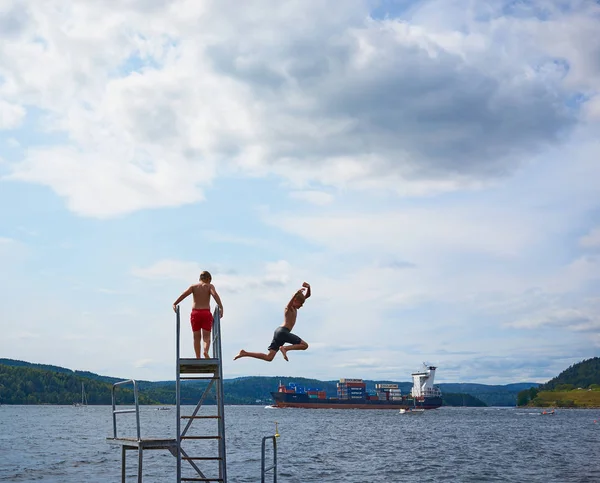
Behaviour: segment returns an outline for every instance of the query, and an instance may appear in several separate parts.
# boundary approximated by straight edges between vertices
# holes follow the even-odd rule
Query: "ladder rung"
[[[121,414],[130,413],[134,413],[137,411],[134,409],[125,409],[123,410],[115,410],[114,409],[113,414]]]
[[[180,376],[180,379],[183,380],[217,380],[220,378],[217,376],[200,376],[196,377],[190,376]]]
[[[220,482],[225,481],[221,478],[213,478],[215,479],[207,478],[195,478],[183,477],[182,476],[181,481],[190,481],[209,482]]]
[[[192,439],[196,440],[213,439],[219,439],[222,437],[218,436],[183,436],[179,439]]]
[[[212,419],[220,418],[220,416],[218,415],[203,415],[201,416],[181,416],[181,419],[209,419],[214,418]]]
[[[198,460],[205,461],[220,460],[223,458],[219,457],[183,457],[182,455],[181,459],[184,460]]]

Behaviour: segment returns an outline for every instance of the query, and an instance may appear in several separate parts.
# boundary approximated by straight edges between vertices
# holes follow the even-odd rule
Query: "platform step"
[[[184,419],[218,419],[222,417],[218,415],[202,415],[200,416],[182,416],[179,418]]]
[[[182,476],[181,481],[189,481],[208,482],[220,482],[225,481],[221,478],[199,478],[187,477],[183,477]]]
[[[202,440],[215,439],[219,439],[222,437],[218,436],[183,436],[179,439],[184,440]]]
[[[203,359],[183,358],[179,358],[179,370],[181,374],[202,373],[215,373],[218,371],[220,363],[220,359]]]
[[[204,461],[209,461],[222,460],[222,458],[220,457],[183,457],[182,455],[181,459],[184,460]]]
[[[180,376],[181,381],[182,380],[214,380],[216,381],[220,379],[219,376],[215,375],[211,376],[199,376],[193,375],[195,376]],[[189,371],[188,373],[185,374],[189,374]]]

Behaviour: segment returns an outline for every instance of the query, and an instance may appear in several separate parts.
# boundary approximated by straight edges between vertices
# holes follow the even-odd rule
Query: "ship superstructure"
[[[425,370],[423,371],[412,373],[413,385],[411,392],[412,397],[418,400],[427,397],[441,397],[441,393],[440,389],[434,386],[434,382],[436,367],[434,366],[425,366]]]

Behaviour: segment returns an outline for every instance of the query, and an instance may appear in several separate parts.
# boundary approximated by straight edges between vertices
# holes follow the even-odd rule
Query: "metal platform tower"
[[[176,315],[177,328],[176,347],[176,367],[177,371],[176,384],[177,440],[177,483],[185,481],[220,482],[227,483],[226,460],[226,448],[224,414],[224,400],[219,308],[215,308],[213,315],[212,342],[212,359],[189,359],[180,357],[180,310],[177,306]],[[190,415],[181,415],[182,393],[182,380],[191,380],[195,381],[204,380],[208,382],[199,401]],[[198,445],[184,449],[184,444],[198,442],[207,440],[216,441],[216,454],[208,456],[198,454]],[[216,413],[210,414],[199,414],[206,398],[213,388],[216,404]],[[200,462],[206,464],[211,461],[216,463],[218,477],[207,477],[199,466]],[[182,476],[182,461],[189,463],[195,474],[191,476]],[[188,434],[193,425],[196,429],[196,434]],[[201,420],[205,423],[213,422],[211,430],[210,424],[201,424]],[[185,425],[182,430],[182,421],[187,421]]]
[[[108,443],[121,446],[122,461],[121,470],[121,482],[125,483],[126,475],[126,450],[138,450],[138,483],[142,483],[142,466],[144,450],[167,450],[177,458],[177,470],[176,479],[177,483],[189,481],[206,482],[220,482],[227,483],[223,383],[220,322],[218,307],[214,310],[212,336],[212,359],[189,359],[180,357],[180,310],[176,307],[176,439],[141,438],[138,391],[137,381],[127,380],[114,383],[112,389],[112,403],[113,437],[107,439]],[[191,415],[181,415],[182,397],[182,390],[187,384],[182,384],[182,380],[201,381],[209,381]],[[117,415],[125,413],[136,413],[136,437],[128,437],[118,436],[117,427]],[[117,387],[129,383],[133,384],[134,401],[135,407],[131,409],[117,409],[115,392]],[[211,390],[214,390],[215,405],[211,415],[200,411]],[[208,465],[212,462],[211,474],[215,472],[216,476],[207,476],[208,470],[199,468],[201,464]],[[189,475],[182,475],[182,462],[187,462],[186,468],[192,470]],[[216,448],[205,446],[211,442],[216,443]],[[215,452],[207,456],[207,449]],[[182,430],[182,421],[187,421]],[[193,427],[195,434],[190,434]]]

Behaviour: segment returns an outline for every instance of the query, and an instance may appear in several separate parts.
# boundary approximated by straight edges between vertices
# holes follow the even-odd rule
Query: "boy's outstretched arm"
[[[191,285],[187,290],[183,292],[173,304],[173,309],[176,313],[177,309],[177,305],[188,296],[191,294],[193,290]]]
[[[213,297],[217,303],[217,304],[219,308],[219,312],[220,318],[223,318],[223,306],[220,298],[217,292],[215,287],[211,283],[210,288],[210,292]]]
[[[311,295],[311,288],[309,283],[305,282],[301,286],[307,289],[305,296],[306,299],[310,297]]]

